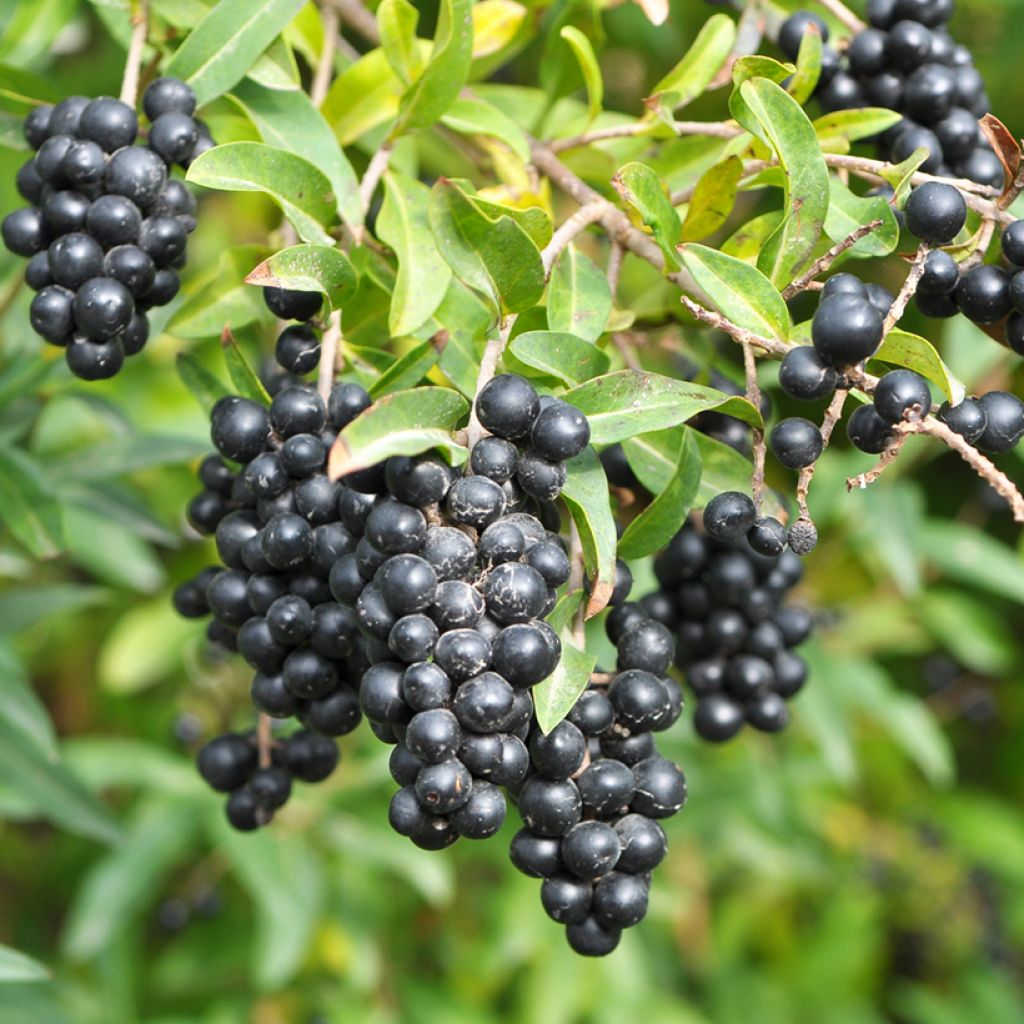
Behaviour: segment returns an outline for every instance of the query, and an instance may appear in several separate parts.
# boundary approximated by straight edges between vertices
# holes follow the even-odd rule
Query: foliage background
[[[270,832],[235,837],[221,823],[220,803],[194,779],[186,733],[213,734],[244,713],[246,682],[239,665],[205,657],[195,628],[174,619],[169,590],[209,557],[180,538],[194,459],[207,447],[204,416],[174,372],[174,356],[185,347],[219,370],[216,342],[162,334],[112,383],[77,385],[28,330],[20,261],[0,253],[0,440],[27,448],[64,504],[69,552],[41,563],[0,534],[0,701],[10,700],[20,677],[33,680],[61,735],[62,764],[112,809],[105,818],[68,776],[39,773],[0,730],[0,940],[50,965],[51,981],[0,985],[3,1024],[221,1024],[591,1022],[876,1024],[997,1024],[1024,1019],[1024,761],[1021,757],[1024,564],[1007,516],[949,454],[912,454],[874,490],[847,497],[842,480],[864,457],[837,449],[820,465],[814,509],[824,540],[809,563],[803,598],[822,610],[811,687],[796,705],[795,725],[779,740],[748,736],[723,751],[698,745],[685,725],[667,743],[691,779],[691,804],[670,826],[671,857],[656,874],[650,918],[605,962],[581,961],[540,908],[536,885],[506,863],[507,837],[434,855],[419,852],[387,828],[387,750],[362,732],[345,743],[343,766],[326,786],[306,787]],[[58,95],[116,93],[123,55],[106,28],[126,16],[115,4],[53,0],[0,3],[0,61],[47,75]],[[604,14],[607,105],[630,112],[683,51],[709,10],[695,0],[675,0],[670,26],[654,30],[632,4]],[[1014,0],[962,0],[954,31],[974,50],[999,114],[1019,136],[1024,128],[1024,89],[1017,68],[1022,4]],[[217,276],[219,255],[231,245],[263,245],[278,216],[260,197],[215,194],[205,203],[190,250],[186,297]],[[957,321],[942,340],[947,361],[966,380],[1009,385],[1007,363],[970,326]],[[0,132],[0,215],[14,207],[15,133],[6,119]],[[222,101],[210,114],[217,134],[240,132],[237,114]],[[529,49],[507,72],[512,81],[531,82],[539,54]],[[245,332],[244,344],[269,346],[270,326]],[[113,827],[124,833],[117,846],[96,841]],[[700,110],[713,116],[721,94]]]

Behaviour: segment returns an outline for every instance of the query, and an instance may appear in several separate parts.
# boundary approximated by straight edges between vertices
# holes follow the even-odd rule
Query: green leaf
[[[45,965],[18,951],[7,946],[0,945],[0,983],[14,983],[47,981],[50,977],[50,971]]]
[[[658,375],[630,370],[624,370],[591,380],[565,393],[562,398],[587,415],[591,430],[591,442],[596,445],[604,445],[685,422],[701,411],[714,409],[740,419],[753,426],[761,426],[761,415],[746,399],[728,395],[711,388]]]
[[[700,454],[691,430],[682,430],[678,452],[676,470],[664,489],[660,491],[648,507],[629,524],[619,542],[618,549],[619,557],[633,559],[653,554],[668,543],[684,523],[698,491],[702,472]]]
[[[229,394],[227,387],[209,371],[191,354],[182,352],[176,357],[176,366],[178,374],[185,386],[207,414],[219,399]]]
[[[531,331],[517,336],[511,343],[511,352],[519,361],[571,386],[607,372],[610,362],[608,356],[594,345],[571,334],[551,331]]]
[[[515,121],[498,108],[476,97],[457,97],[440,120],[444,126],[461,134],[472,135],[483,135],[495,138],[509,147],[525,164],[530,161],[530,144],[527,135]]]
[[[846,252],[852,257],[880,257],[888,255],[896,249],[899,239],[900,229],[893,210],[884,196],[862,197],[855,194],[837,178],[830,178],[830,203],[824,231],[833,242],[840,242],[861,226],[881,219],[882,225],[860,240]]]
[[[314,106],[306,93],[297,89],[289,91],[264,89],[245,80],[235,88],[231,96],[242,108],[256,127],[264,143],[296,154],[312,163],[322,171],[331,183],[340,217],[353,228],[363,224],[363,208],[355,172],[323,114]]]
[[[443,349],[445,343],[442,339],[436,342],[432,339],[424,342],[407,352],[397,360],[372,383],[368,389],[370,395],[375,398],[413,387],[419,383],[439,361],[439,349]]]
[[[570,623],[587,596],[581,589],[564,596],[548,618],[558,634],[562,648],[561,658],[553,673],[545,680],[532,689],[536,718],[543,733],[550,733],[567,715],[588,685],[596,664],[596,658],[576,646]]]
[[[676,249],[681,237],[681,224],[678,212],[673,206],[665,185],[657,173],[645,164],[633,162],[626,165],[614,176],[612,183],[621,197],[635,209],[661,249],[665,259],[666,268],[677,272],[680,268],[679,258]]]
[[[605,331],[613,304],[611,291],[606,275],[585,255],[571,244],[562,253],[554,267],[549,284],[547,303],[547,322],[551,330],[575,335],[589,342],[596,342]]]
[[[749,460],[733,448],[690,427],[685,427],[686,431],[692,434],[701,456],[702,470],[700,485],[693,507],[700,510],[715,496],[726,491],[736,491],[747,492],[751,485],[753,467]],[[763,498],[763,511],[765,515],[784,516],[785,511],[772,488],[766,488]]]
[[[1024,563],[1001,543],[965,523],[930,520],[918,531],[917,540],[921,554],[947,577],[963,584],[1024,605]]]
[[[227,91],[241,79],[258,58],[303,6],[304,0],[221,0],[191,32],[163,69],[164,74],[184,80],[194,89],[200,107]]]
[[[860,108],[858,109],[836,111],[823,115],[812,122],[822,148],[828,149],[833,148],[838,140],[847,143],[873,137],[896,125],[903,118],[900,113],[883,108]]]
[[[26,453],[10,445],[0,446],[0,520],[22,546],[37,558],[49,558],[59,554],[64,544],[62,510],[59,502],[41,467]]]
[[[103,480],[153,467],[182,464],[209,452],[209,445],[186,437],[155,434],[118,435],[89,447],[88,459],[83,459],[80,450],[61,458],[51,458],[46,472],[55,485],[71,482]]]
[[[743,163],[738,156],[732,156],[709,168],[698,181],[688,207],[686,216],[682,226],[681,237],[684,242],[696,241],[707,237],[720,229],[727,221],[735,205],[738,184],[743,172]]]
[[[954,406],[964,400],[966,392],[964,384],[954,376],[932,344],[922,337],[894,328],[885,338],[882,345],[872,358],[879,361],[914,370],[939,387]]]
[[[997,677],[1014,671],[1017,655],[1014,635],[1001,616],[992,615],[989,603],[976,595],[964,591],[932,586],[928,588],[915,603],[917,611],[937,644],[948,650],[959,665],[981,675]]]
[[[442,0],[431,57],[422,73],[401,97],[397,121],[389,134],[391,138],[430,127],[440,119],[458,95],[468,76],[472,58],[473,27],[472,18],[472,0]]]
[[[377,401],[343,429],[331,450],[329,472],[332,479],[375,465],[394,455],[415,455],[434,448],[440,449],[452,463],[462,463],[468,455],[467,450],[452,439],[451,432],[468,413],[469,403],[454,390],[435,387],[420,387],[394,393]]]
[[[248,79],[259,86],[280,91],[298,91],[301,87],[301,78],[295,56],[290,45],[283,36],[278,36],[249,69]]]
[[[314,165],[296,154],[260,143],[236,142],[214,147],[201,154],[189,167],[186,180],[206,187],[228,191],[263,192],[277,204],[292,223],[303,240],[315,244],[331,246],[335,243],[325,228],[334,223],[336,202],[329,178]]]
[[[811,259],[822,231],[829,204],[829,174],[813,127],[799,104],[778,85],[766,78],[753,78],[741,84],[738,90],[746,109],[734,109],[734,114],[744,127],[771,148],[778,158],[785,175],[785,218],[774,234],[769,238],[757,264],[780,289],[790,283]]]
[[[277,287],[305,291],[318,291],[325,296],[332,309],[341,309],[357,287],[357,276],[350,260],[339,248],[325,246],[302,244],[281,250],[259,264],[244,278],[247,284],[263,287]]]
[[[614,588],[617,534],[609,500],[609,485],[599,458],[593,448],[589,447],[580,454],[567,462],[567,479],[562,494],[579,532],[586,570],[591,581],[590,594],[585,613],[587,618],[591,618],[605,608]]]
[[[583,77],[588,99],[588,123],[593,121],[602,111],[604,95],[603,81],[600,66],[589,39],[578,29],[572,26],[564,26],[560,31],[560,36],[570,47],[580,67]]]
[[[891,201],[898,208],[902,208],[910,191],[913,176],[930,156],[930,151],[924,147],[920,147],[900,163],[882,167],[879,171],[880,176],[894,188],[894,194]]]
[[[32,108],[41,103],[56,103],[63,97],[50,79],[7,63],[0,65],[0,97],[13,102],[26,113]]]
[[[254,370],[249,363],[229,328],[226,327],[221,336],[221,345],[229,375],[237,393],[241,396],[268,406],[271,402],[271,398]]]
[[[43,755],[52,761],[59,755],[53,724],[47,711],[28,679],[23,665],[8,642],[4,641],[0,643],[0,719],[4,720],[38,748]]]
[[[719,311],[735,323],[757,334],[770,337],[782,342],[788,342],[792,325],[787,305],[778,290],[760,270],[738,259],[708,247],[689,243],[681,249],[681,258],[697,284]]]
[[[669,109],[678,109],[702,94],[731,54],[736,41],[737,30],[734,21],[725,14],[717,14],[707,20],[690,49],[671,71],[652,89],[652,97]]]
[[[383,49],[389,63],[397,76],[407,87],[419,77],[424,67],[423,54],[417,43],[416,31],[420,14],[408,0],[382,0],[376,14]]]
[[[398,262],[398,272],[391,298],[389,329],[392,336],[399,337],[411,333],[423,325],[435,312],[443,300],[452,276],[451,270],[438,250],[431,232],[428,211],[431,193],[429,188],[412,178],[390,171],[384,178],[385,197],[377,220],[377,235],[395,252]]]
[[[10,788],[30,801],[33,807],[40,816],[69,831],[108,843],[118,842],[120,836],[119,829],[105,808],[86,790],[61,761],[52,759],[42,752],[37,745],[4,719],[0,717],[0,776]]]
[[[822,67],[823,40],[819,31],[805,31],[801,40],[796,65],[796,70],[787,87],[788,92],[801,107],[811,98],[820,78]]]
[[[151,545],[134,534],[126,532],[120,524],[87,508],[69,504],[65,510],[65,525],[68,553],[74,562],[102,581],[120,588],[147,593],[155,592],[165,581],[164,567]]]
[[[366,54],[335,78],[321,109],[341,145],[350,145],[367,133],[380,126],[396,114],[403,89],[401,81],[395,74],[382,49],[375,49]],[[422,40],[420,44],[426,51],[428,44]]]
[[[537,304],[543,294],[545,277],[539,249],[521,225],[509,214],[489,215],[451,181],[442,178],[433,188],[429,206],[429,219],[436,246],[459,279],[491,300],[498,309],[506,313],[523,311]]]
[[[78,888],[67,919],[63,940],[64,948],[73,959],[83,961],[98,957],[118,935],[123,934],[157,899],[171,871],[195,844],[196,828],[194,801],[190,798],[155,795],[148,797],[135,814],[122,843],[92,867]]]
[[[36,586],[22,586],[8,592],[0,593],[0,636],[13,635],[55,617],[63,612],[76,610],[105,602],[110,596],[108,591],[101,588],[71,583],[56,583]]]
[[[516,222],[533,242],[540,251],[550,242],[553,234],[553,227],[550,217],[540,206],[535,205],[524,208],[494,202],[474,194],[472,199],[477,208],[486,215],[492,217],[507,216]]]

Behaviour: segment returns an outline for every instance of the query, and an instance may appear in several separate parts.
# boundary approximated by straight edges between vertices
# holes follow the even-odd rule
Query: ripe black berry
[[[239,734],[226,734],[209,742],[198,754],[197,763],[200,774],[211,787],[220,792],[229,792],[245,784],[257,767],[257,754],[255,746]]]
[[[178,112],[168,112],[157,117],[152,123],[149,131],[148,144],[167,164],[183,164],[187,162],[194,150],[199,137],[196,123],[189,115]]]
[[[1003,230],[1001,237],[1001,246],[1004,255],[1009,262],[1019,267],[1024,265],[1024,221],[1018,220],[1006,226]]]
[[[108,192],[124,196],[143,208],[153,202],[162,191],[167,181],[167,166],[157,154],[141,146],[127,146],[114,152],[107,164],[105,183]]]
[[[306,321],[311,319],[319,313],[324,297],[318,292],[301,291],[272,287],[266,287],[263,292],[265,303],[272,312],[281,319]]]
[[[53,344],[64,345],[69,341],[74,329],[73,303],[74,293],[58,285],[51,285],[44,288],[33,298],[30,308],[30,321],[33,329],[45,339]]]
[[[46,248],[49,242],[49,234],[42,211],[33,207],[27,207],[15,211],[7,215],[2,222],[2,237],[7,248],[15,254],[28,257]]]
[[[727,542],[736,541],[745,536],[756,520],[757,514],[753,501],[747,496],[738,492],[725,492],[713,498],[704,509],[703,518],[704,527],[709,536],[716,540]]]
[[[23,126],[25,137],[32,149],[38,149],[50,134],[50,124],[53,107],[49,105],[43,104],[33,108],[26,117]]]
[[[342,383],[334,386],[329,396],[327,408],[328,417],[332,426],[339,430],[344,427],[372,404],[372,400],[366,390],[356,383]]]
[[[541,889],[541,901],[545,911],[551,919],[563,924],[579,924],[588,918],[591,903],[592,887],[588,883],[565,873],[561,872],[544,879]]]
[[[747,541],[753,551],[767,557],[775,557],[783,552],[786,542],[786,530],[782,523],[773,517],[760,517],[751,528],[747,535]]]
[[[186,229],[176,217],[159,215],[150,217],[142,221],[138,236],[138,243],[152,258],[158,267],[177,265],[184,257],[187,241]]]
[[[820,430],[815,424],[805,418],[794,417],[781,420],[772,430],[769,439],[769,445],[776,458],[789,469],[797,470],[813,464],[820,456],[823,450],[824,444]]]
[[[520,563],[506,563],[497,566],[488,573],[483,585],[488,614],[496,621],[504,625],[528,621],[541,615],[547,596],[547,587],[541,574],[528,565]]]
[[[271,431],[270,419],[266,409],[258,403],[247,399],[230,396],[220,399],[215,405],[211,414],[211,437],[216,448],[226,457],[238,462],[249,462],[264,450]]]
[[[307,782],[320,782],[332,773],[339,760],[338,748],[333,741],[328,738],[306,730],[302,730],[291,735],[285,743],[283,754],[284,764],[294,777]]]
[[[887,445],[892,435],[891,425],[881,418],[873,405],[864,405],[857,408],[850,417],[847,427],[848,437],[855,447],[864,452],[871,454],[880,454]]]
[[[134,305],[131,294],[123,284],[110,277],[95,277],[82,284],[75,296],[73,307],[76,326],[91,338],[102,339],[113,338],[127,327],[134,313]]]
[[[924,271],[918,286],[918,291],[932,295],[948,295],[955,288],[959,278],[959,268],[955,260],[947,253],[942,250],[931,250],[925,260]]]
[[[969,269],[961,275],[955,292],[956,302],[963,314],[973,322],[981,324],[991,323],[1000,320],[1011,311],[1010,288],[1010,277],[1002,268],[992,265],[982,264]]]
[[[987,452],[997,454],[1006,452],[1014,448],[1024,434],[1024,402],[1009,392],[993,391],[981,396],[978,401],[986,418],[986,428],[977,441],[978,447]]]
[[[528,437],[540,410],[540,400],[534,388],[524,378],[511,374],[503,374],[492,378],[479,393],[476,400],[476,413],[481,423],[492,435],[509,440],[520,440]]]
[[[86,215],[86,226],[90,234],[105,247],[111,247],[127,243],[134,243],[138,241],[142,223],[141,213],[133,201],[121,195],[102,195],[91,204]]]
[[[117,338],[104,341],[90,339],[81,335],[75,335],[65,349],[65,359],[72,373],[84,380],[96,380],[107,379],[116,375],[123,365],[125,354],[121,343]]]
[[[123,284],[134,298],[146,293],[152,286],[155,279],[156,269],[152,259],[145,251],[136,245],[117,245],[106,253],[103,260],[103,274]]]
[[[270,417],[276,431],[283,439],[298,434],[316,434],[324,427],[326,420],[326,411],[323,401],[313,388],[304,386],[285,387],[273,399],[270,409]]]
[[[984,434],[987,427],[987,418],[983,406],[977,399],[966,398],[957,405],[952,406],[948,403],[943,403],[938,412],[938,417],[954,431],[964,437],[969,443],[974,444]]]
[[[196,106],[196,97],[191,88],[177,78],[161,77],[152,81],[145,91],[142,101],[145,114],[152,122],[162,115],[171,112],[176,112],[192,115]]]
[[[788,352],[782,361],[779,372],[779,383],[785,393],[794,399],[806,401],[818,400],[829,396],[834,392],[838,384],[838,375],[834,367],[823,361],[814,346],[803,345],[795,347]]]
[[[875,390],[874,403],[877,412],[887,423],[897,423],[910,416],[917,418],[927,415],[931,407],[931,393],[926,380],[915,372],[905,369],[897,369],[884,374]]]
[[[569,403],[554,401],[544,407],[537,416],[531,431],[531,441],[535,452],[551,462],[564,461],[577,455],[586,447],[590,437],[590,429],[586,417]]]
[[[814,25],[821,35],[823,42],[827,42],[829,38],[829,28],[826,22],[818,14],[807,11],[799,11],[786,19],[780,27],[777,40],[780,49],[789,60],[795,60],[799,52],[801,42],[809,26]]]
[[[883,316],[870,304],[851,294],[839,294],[823,299],[820,303],[812,322],[812,341],[821,360],[829,365],[842,366],[858,363],[873,354],[882,340]]]
[[[931,181],[918,185],[908,197],[904,211],[908,230],[917,237],[932,244],[945,244],[951,242],[962,229],[966,221],[967,209],[965,200],[959,190],[952,185]]]

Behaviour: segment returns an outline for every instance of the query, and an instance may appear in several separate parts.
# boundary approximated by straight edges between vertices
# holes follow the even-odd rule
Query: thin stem
[[[650,135],[662,126],[659,122],[650,120],[641,120],[636,122],[597,129],[575,136],[551,141],[547,144],[550,151],[556,154],[602,141]],[[743,129],[733,123],[725,122],[674,121],[671,126],[676,136],[701,136],[728,139],[733,138],[743,133]]]
[[[612,242],[610,250],[607,268],[607,279],[613,300],[617,293],[625,251],[622,245],[617,242]]]
[[[875,482],[898,457],[910,434],[904,429],[909,424],[904,424],[897,427],[898,434],[883,451],[874,467],[870,470],[853,477],[847,479],[846,485],[849,492],[855,489],[863,489]]]
[[[839,257],[883,224],[881,218],[860,226],[818,258],[806,272],[794,281],[783,291],[782,296],[786,301],[804,291],[809,290],[821,274],[827,272]]]
[[[131,20],[132,30],[120,94],[121,101],[133,107],[137,104],[140,68],[149,27],[150,0],[138,0],[133,5]]]
[[[613,343],[622,356],[627,367],[635,371],[642,372],[643,366],[638,358],[628,335],[626,332],[615,332],[612,336]]]
[[[260,768],[267,768],[271,766],[272,760],[272,735],[271,731],[272,723],[271,716],[260,712],[257,724],[257,737],[258,763]]]
[[[681,302],[690,314],[699,321],[726,333],[743,346],[751,346],[779,357],[785,356],[792,346],[774,339],[760,336],[731,322],[724,315],[707,309],[686,295],[682,295]]]
[[[317,390],[326,405],[334,384],[337,368],[338,351],[341,334],[341,310],[335,310],[331,315],[327,329],[321,338],[321,353],[318,371]]]
[[[765,477],[766,449],[764,428],[754,428],[752,433],[754,469],[752,476],[752,491],[754,504],[759,516],[762,508]],[[746,385],[746,399],[757,409],[761,409],[761,393],[757,377],[756,360],[754,348],[750,342],[742,343]]]
[[[918,249],[912,266],[903,286],[891,306],[883,324],[883,339],[891,332],[904,314],[911,299],[916,292],[919,283],[924,273],[925,264],[929,251],[928,243],[922,243]]]
[[[550,241],[541,254],[546,278],[550,277],[555,263],[566,247],[588,227],[600,220],[604,212],[605,200],[585,204],[563,223],[555,232]]]
[[[328,4],[339,14],[342,20],[353,28],[368,41],[376,45],[380,45],[381,38],[376,19],[372,13],[358,0],[327,0]]]
[[[487,383],[494,377],[501,356],[507,344],[517,318],[517,314],[510,314],[503,319],[498,335],[487,342],[478,375],[474,394],[478,396]],[[472,448],[485,435],[485,431],[477,416],[475,401],[467,429],[467,447]]]
[[[835,393],[824,415],[821,430],[823,442],[823,451],[827,448],[835,428],[842,416],[844,406],[849,392],[843,389],[838,389]],[[810,465],[800,470],[797,487],[796,497],[802,518],[812,522],[808,507],[808,500],[809,490],[815,473],[816,463]]]
[[[334,72],[334,61],[339,33],[339,12],[332,6],[323,7],[321,14],[324,40],[311,86],[310,98],[314,106],[320,107],[328,92]]]
[[[359,191],[361,201],[365,212],[369,210],[375,190],[388,166],[393,146],[391,142],[384,142],[373,156],[361,181]]]
[[[851,11],[839,0],[816,0],[820,5],[831,13],[837,20],[854,33],[859,33],[867,27],[865,23]]]

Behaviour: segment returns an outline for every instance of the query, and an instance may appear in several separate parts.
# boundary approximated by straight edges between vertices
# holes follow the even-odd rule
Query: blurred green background
[[[822,462],[812,504],[822,535],[800,596],[821,613],[810,686],[796,704],[793,728],[776,740],[746,735],[727,749],[701,747],[684,724],[665,743],[691,780],[691,804],[669,824],[670,857],[655,875],[650,917],[601,963],[576,958],[540,907],[536,883],[515,873],[505,855],[514,820],[496,840],[432,855],[418,851],[387,827],[387,750],[364,731],[344,742],[343,766],[325,786],[303,787],[270,831],[234,836],[222,822],[221,802],[196,781],[190,759],[199,738],[248,722],[246,673],[236,660],[210,658],[197,627],[174,618],[169,590],[212,558],[210,548],[183,540],[183,505],[194,489],[191,467],[207,446],[204,416],[174,372],[174,356],[187,348],[220,373],[213,330],[197,321],[158,335],[114,382],[76,384],[28,328],[20,260],[0,256],[0,448],[26,450],[39,483],[39,512],[61,502],[69,551],[41,561],[0,533],[0,702],[31,679],[63,739],[59,769],[37,763],[0,727],[0,940],[48,964],[51,980],[0,986],[1,1024],[393,1024],[614,1024],[637,1018],[656,1024],[1003,1024],[1024,1020],[1024,690],[1024,561],[1009,516],[955,459],[921,443],[871,491],[847,497],[843,480],[870,460],[840,448]],[[127,15],[117,0],[6,0],[0,3],[0,62],[44,74],[57,94],[118,92]],[[647,89],[683,53],[709,9],[696,0],[675,0],[670,24],[655,30],[632,3],[603,13],[608,105],[636,114]],[[275,211],[257,197],[212,195],[202,208],[181,301],[161,314],[164,321],[205,289],[236,289],[239,308],[253,309],[238,281],[278,223]],[[1024,4],[1017,0],[961,0],[954,32],[975,51],[998,113],[1018,135],[1024,128],[1024,83],[1018,69]],[[1008,358],[974,328],[956,321],[942,338],[944,356],[966,381],[1012,387]],[[17,122],[1,114],[0,215],[16,206]],[[244,133],[235,110],[222,100],[209,113],[218,138]],[[272,325],[256,320],[241,333],[247,347],[270,349]],[[531,49],[503,75],[528,83],[540,55]],[[236,265],[220,261],[226,248],[250,244]],[[702,102],[701,113],[722,117],[720,94]],[[1019,457],[1008,456],[1008,472],[1024,477]]]

